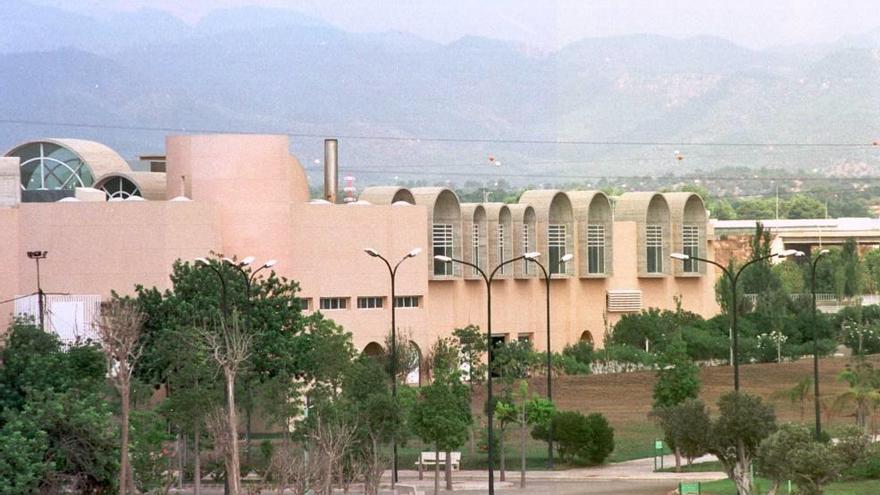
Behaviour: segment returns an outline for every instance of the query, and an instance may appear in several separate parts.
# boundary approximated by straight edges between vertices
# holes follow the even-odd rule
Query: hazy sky
[[[447,42],[468,34],[518,41],[537,47],[552,48],[586,37],[641,33],[652,33],[678,37],[705,35],[719,36],[752,48],[833,41],[844,35],[858,33],[880,27],[880,7],[877,0],[32,0],[75,10],[101,12],[151,7],[168,11],[192,23],[212,9],[245,5],[259,5],[294,9],[317,17],[350,31],[375,31],[396,30],[414,33],[431,40]]]

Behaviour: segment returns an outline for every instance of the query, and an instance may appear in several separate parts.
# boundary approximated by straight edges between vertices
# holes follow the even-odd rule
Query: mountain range
[[[472,36],[443,45],[403,32],[353,33],[293,11],[250,7],[216,10],[192,26],[162,11],[144,10],[98,18],[16,0],[5,0],[0,15],[0,150],[41,136],[94,138],[120,151],[127,159],[162,150],[164,135],[180,131],[290,132],[293,151],[309,169],[321,158],[321,138],[339,136],[342,171],[357,176],[359,184],[399,180],[451,181],[504,179],[513,183],[540,183],[603,175],[657,174],[740,165],[793,167],[821,170],[846,161],[880,165],[878,147],[711,146],[724,143],[870,143],[880,138],[880,29],[843,38],[836,43],[751,50],[714,37],[679,39],[650,35],[586,39],[549,53],[536,53],[518,44]]]

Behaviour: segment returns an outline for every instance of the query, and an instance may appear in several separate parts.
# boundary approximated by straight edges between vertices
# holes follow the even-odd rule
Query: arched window
[[[56,144],[47,142],[32,142],[24,145],[11,151],[7,156],[16,156],[20,157],[21,177],[21,186],[24,191],[72,190],[78,187],[91,187],[94,182],[94,177],[90,169],[77,154],[66,148]]]
[[[104,191],[108,199],[127,199],[133,196],[142,197],[141,191],[135,183],[123,176],[113,176],[102,180],[96,186],[96,188]]]

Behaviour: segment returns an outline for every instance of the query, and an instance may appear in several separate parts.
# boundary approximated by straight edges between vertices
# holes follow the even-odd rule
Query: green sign
[[[664,446],[663,445],[663,441],[661,440],[655,440],[655,450],[662,450]]]
[[[683,482],[679,484],[679,495],[700,495],[700,482]]]

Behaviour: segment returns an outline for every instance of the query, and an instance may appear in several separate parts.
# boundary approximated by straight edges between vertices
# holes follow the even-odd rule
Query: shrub
[[[582,363],[572,356],[560,353],[553,353],[553,368],[556,373],[567,375],[586,375],[591,373],[591,368],[589,364]],[[542,359],[546,359],[545,355],[544,353]]]
[[[562,355],[573,359],[577,362],[587,366],[588,368],[594,359],[594,349],[592,343],[584,341],[578,341],[578,343],[566,345],[562,352]]]
[[[560,411],[555,413],[552,419],[553,439],[557,446],[560,457],[565,461],[571,463],[601,464],[614,449],[613,429],[602,414],[594,413],[586,416],[576,411]],[[549,439],[548,427],[540,424],[533,429],[532,434],[533,438],[545,441]]]
[[[614,361],[622,363],[640,364],[641,365],[650,366],[654,364],[655,358],[653,354],[646,352],[642,349],[628,345],[610,345],[605,347],[605,359],[608,361]]]

